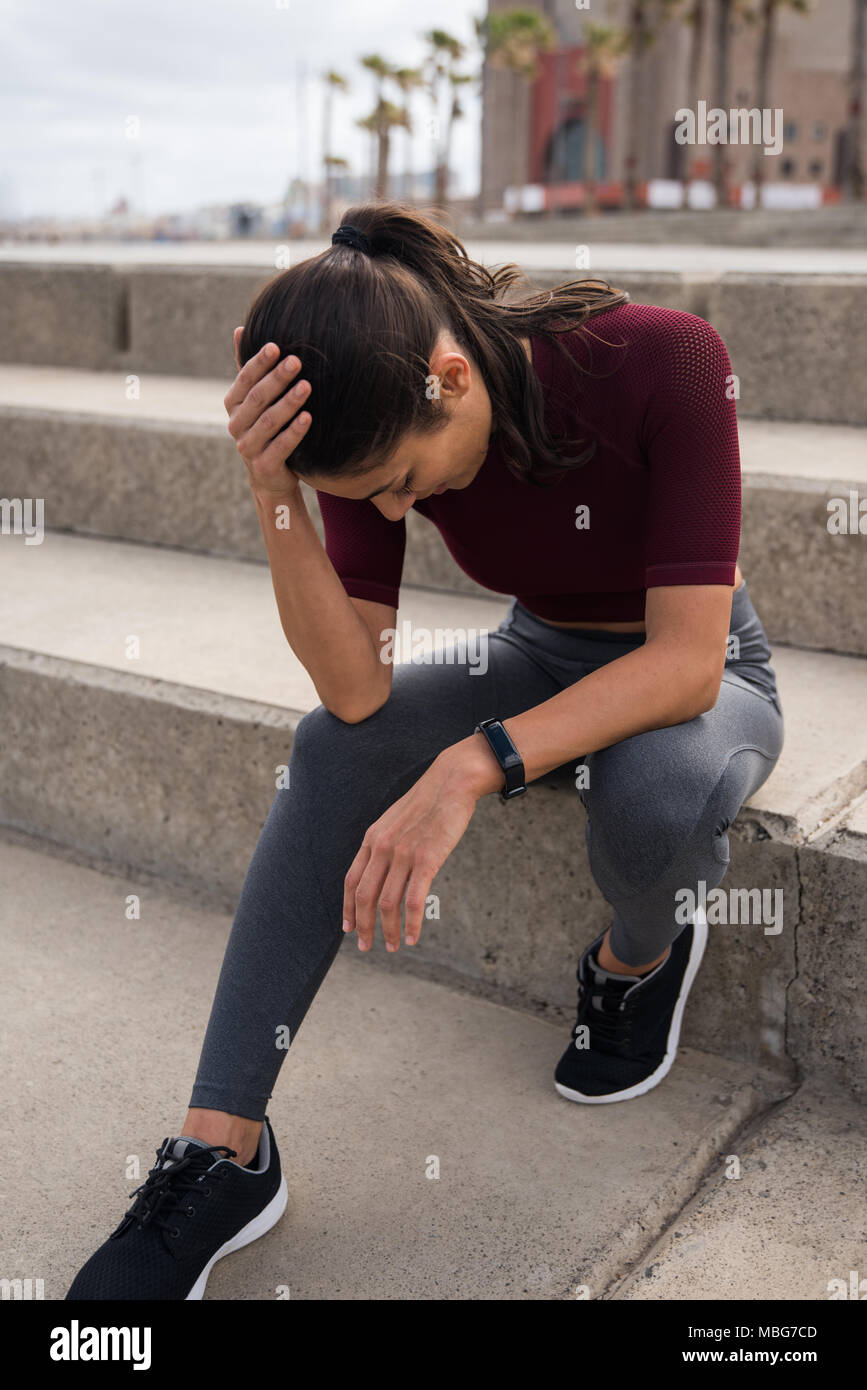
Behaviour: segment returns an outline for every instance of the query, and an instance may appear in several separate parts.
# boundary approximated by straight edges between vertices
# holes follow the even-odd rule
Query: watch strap
[[[490,718],[480,722],[476,727],[475,732],[481,732],[486,739],[503,772],[505,781],[500,793],[502,799],[507,800],[524,793],[526,789],[524,764],[519,751],[501,721],[495,718]]]

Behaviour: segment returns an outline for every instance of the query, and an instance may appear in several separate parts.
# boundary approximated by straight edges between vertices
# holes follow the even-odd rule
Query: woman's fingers
[[[312,422],[310,413],[301,409],[311,390],[309,382],[292,382],[302,366],[297,357],[291,356],[275,364],[276,344],[266,344],[240,371],[224,400],[229,416],[228,429],[255,485],[283,489],[290,485],[286,473],[287,460]],[[238,364],[240,339],[244,328],[236,328],[234,332],[235,356]]]
[[[279,356],[279,350],[276,344],[270,343],[264,345],[243,367],[239,367],[237,375],[224,398],[224,406],[230,415],[241,406],[250,391],[273,367]],[[236,363],[239,360],[236,352]]]
[[[301,383],[281,399],[265,409],[249,431],[236,440],[238,449],[247,460],[256,460],[265,471],[269,471],[284,462],[312,420],[309,411],[300,412],[300,407],[304,404],[310,389],[308,383]]]
[[[398,951],[401,940],[401,907],[408,878],[412,869],[412,858],[405,852],[396,851],[392,857],[391,864],[382,886],[379,897],[379,908],[386,946],[389,951]]]
[[[370,857],[370,851],[368,845],[363,842],[344,879],[343,920],[343,928],[346,933],[356,930],[355,892],[362,874]]]
[[[355,926],[360,950],[369,950],[373,944],[378,904],[384,882],[390,866],[390,858],[384,850],[374,848],[360,877],[355,892]]]
[[[300,359],[295,354],[279,361],[279,350],[275,344],[267,344],[240,369],[224,400],[224,405],[230,417],[229,431],[236,440],[248,432],[268,407],[282,395],[301,369]],[[236,329],[236,350],[239,336]]]
[[[436,874],[462,836],[473,814],[476,798],[464,790],[450,794],[448,773],[437,760],[410,790],[369,828],[344,880],[344,931],[357,931],[359,948],[368,951],[373,943],[378,906],[381,915],[385,939],[390,950],[399,949],[401,934],[401,910],[404,906],[404,940],[412,946],[420,936],[429,888]]]
[[[286,371],[276,390],[282,393],[276,397],[272,380],[275,374],[271,373],[253,387],[242,405],[230,418],[230,431],[243,455],[249,458],[263,454],[277,434],[300,409],[310,393],[310,383],[305,381],[297,382],[287,391],[288,385],[299,369],[293,366]],[[239,432],[240,423],[249,420],[249,426]],[[278,376],[286,364],[281,363],[277,371]],[[298,358],[289,358],[288,362],[297,363]]]
[[[407,946],[412,946],[417,942],[421,932],[424,912],[427,902],[428,892],[436,872],[429,863],[417,860],[410,876],[406,891],[404,921],[404,939]]]
[[[402,924],[402,905],[404,910],[404,938],[407,945],[415,944],[420,935],[428,890],[435,874],[435,865],[418,851],[400,847],[390,850],[380,846],[363,844],[344,879],[343,926],[345,932],[357,931],[359,950],[369,950],[373,944],[378,907],[382,923],[384,938],[389,952],[400,948]]]

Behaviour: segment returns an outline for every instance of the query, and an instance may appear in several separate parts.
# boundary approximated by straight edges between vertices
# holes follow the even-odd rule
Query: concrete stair
[[[223,907],[233,907],[299,716],[319,703],[313,685],[282,637],[265,565],[123,542],[50,532],[40,547],[7,540],[0,552],[0,587],[7,601],[0,622],[0,685],[5,713],[0,823],[42,837],[97,865],[107,862],[160,875]],[[864,662],[855,657],[780,647],[773,652],[787,723],[787,746],[775,771],[734,822],[729,886],[782,888],[785,929],[775,937],[752,925],[712,930],[708,959],[697,982],[684,1036],[689,1045],[792,1074],[821,1071],[832,1083],[863,1095],[867,1012],[855,986],[863,970],[862,905],[867,891],[867,729],[863,724]],[[590,876],[583,847],[583,810],[566,769],[536,783],[507,818],[495,797],[483,800],[464,839],[436,879],[442,918],[409,957],[408,969],[466,984],[498,1000],[565,1020],[574,1004],[574,964],[581,947],[608,924],[608,910]],[[400,614],[416,626],[493,629],[507,610],[505,600],[407,588]],[[140,655],[128,657],[128,638],[137,638]],[[570,847],[568,873],[563,872],[564,845]]]
[[[429,981],[408,978],[397,958],[380,968],[344,946],[292,1047],[269,1110],[291,1195],[285,1217],[265,1239],[216,1266],[206,1296],[220,1300],[270,1300],[288,1287],[291,1299],[557,1300],[604,1297],[642,1263],[647,1245],[663,1239],[694,1193],[739,1143],[739,1134],[789,1092],[755,1067],[686,1048],[661,1088],[627,1106],[577,1106],[557,1096],[551,1076],[569,1031]],[[18,844],[0,843],[0,874],[9,889],[0,901],[0,948],[10,965],[0,982],[0,1004],[8,1031],[29,1044],[4,1051],[4,1094],[22,1137],[52,1136],[39,1159],[7,1182],[0,1259],[6,1277],[41,1277],[46,1298],[63,1298],[74,1273],[116,1222],[166,1134],[180,1130],[230,918],[141,874],[102,874]],[[828,1279],[855,1259],[858,1188],[838,1172],[839,1164],[814,1186],[810,1208],[851,1218],[842,1242],[820,1233],[802,1297],[824,1297]],[[139,897],[140,920],[125,919],[127,895]],[[139,1160],[139,1176],[131,1181],[130,1158]]]
[[[0,260],[9,333],[0,343],[12,361],[0,367],[3,494],[45,498],[47,537],[41,546],[4,536],[0,554],[6,608],[0,620],[8,734],[0,820],[104,866],[123,864],[185,884],[226,909],[233,906],[298,717],[319,702],[312,684],[287,647],[275,611],[257,523],[222,402],[231,372],[220,345],[270,268],[238,264],[56,264],[39,256],[26,265]],[[858,978],[866,856],[867,749],[862,724],[867,626],[864,538],[828,534],[828,499],[867,494],[867,430],[863,425],[750,418],[764,413],[862,421],[846,402],[852,351],[817,412],[802,378],[796,408],[751,409],[750,382],[768,383],[774,364],[742,379],[740,410],[744,489],[742,566],[769,634],[775,655],[787,720],[787,748],[773,776],[736,820],[729,886],[782,886],[788,927],[778,939],[733,926],[714,936],[686,1026],[687,1041],[730,1058],[821,1074],[863,1095],[864,1011],[838,973],[841,958]],[[485,802],[436,885],[455,933],[430,931],[405,968],[453,980],[507,1003],[565,1019],[573,1006],[572,964],[581,946],[607,924],[607,912],[583,856],[583,812],[568,778],[554,775],[538,784],[507,821]],[[709,316],[713,297],[774,283],[764,339],[746,333],[743,351],[766,352],[782,303],[801,312],[806,348],[829,329],[827,312],[858,293],[857,272],[817,291],[804,263],[780,285],[744,262],[710,276],[697,265],[678,275],[661,269],[659,249],[632,264],[634,294]],[[460,572],[433,527],[411,512],[400,617],[427,628],[496,626],[507,605]],[[521,252],[538,282],[557,270],[557,248]],[[800,350],[788,330],[777,354],[789,368]],[[542,915],[548,924],[543,940],[527,940],[526,924]],[[567,883],[556,845],[576,848]],[[488,258],[508,259],[509,248],[491,244]],[[731,1023],[733,998],[744,1004],[736,1030]],[[305,487],[308,504],[322,532],[314,493]],[[137,658],[125,654],[130,635],[141,643]],[[220,770],[232,766],[231,793]]]
[[[690,311],[711,322],[725,340],[741,389],[738,412],[744,417],[867,425],[867,337],[861,329],[867,315],[867,273],[863,251],[800,252],[796,271],[770,254],[748,262],[734,254],[742,248],[714,248],[713,268],[704,254],[691,264],[685,248],[675,247],[667,270],[659,255],[634,254],[625,266],[612,249],[590,245],[592,269],[575,269],[575,245],[536,248],[493,241],[470,243],[467,250],[489,262],[521,261],[531,282],[542,289],[586,275],[603,276],[639,301]],[[115,258],[102,264],[84,249],[76,261],[43,249],[40,256],[0,257],[0,361],[133,373],[232,378],[232,334],[259,288],[275,274],[275,246],[263,242],[250,265],[250,246],[242,246],[234,264],[217,263],[227,253],[220,248],[195,248],[199,264],[190,264],[173,248],[103,252]],[[300,259],[323,248],[324,242],[292,244],[288,256]]]
[[[859,1268],[867,1059],[864,916],[867,897],[866,538],[827,533],[828,499],[867,494],[866,274],[854,246],[844,275],[806,251],[789,258],[721,255],[717,271],[679,246],[679,269],[666,268],[666,248],[616,248],[610,277],[638,298],[691,310],[719,327],[739,376],[744,495],[741,565],[771,640],[786,720],[786,745],[777,769],[729,827],[733,853],[725,887],[783,889],[784,931],[717,926],[686,1010],[679,1063],[658,1090],[625,1106],[577,1108],[556,1096],[550,1078],[574,1015],[574,966],[581,948],[610,922],[585,860],[583,811],[567,767],[537,782],[515,807],[486,798],[435,883],[441,914],[411,952],[342,950],[310,1012],[270,1108],[290,1180],[290,1211],[272,1235],[214,1271],[209,1297],[259,1300],[288,1285],[292,1298],[827,1298],[829,1282]],[[201,264],[168,263],[159,247],[80,254],[0,251],[0,496],[45,499],[44,542],[0,534],[0,947],[7,962],[0,1008],[12,1046],[3,1054],[8,1098],[18,1118],[11,1158],[17,1176],[0,1261],[6,1274],[46,1278],[46,1297],[57,1298],[105,1230],[107,1194],[127,1200],[126,1156],[140,1154],[144,1173],[161,1138],[180,1126],[237,895],[298,721],[319,699],[282,635],[254,512],[221,401],[232,375],[231,330],[273,268],[247,245],[226,265],[224,248],[196,248]],[[423,628],[495,628],[508,605],[459,572],[433,527],[411,512],[400,616]],[[487,261],[523,259],[540,286],[578,275],[557,250],[490,242]],[[27,1146],[49,1121],[55,1139],[34,1171]],[[34,1204],[55,1214],[21,1239]],[[130,892],[143,903],[139,922],[123,913]],[[742,1161],[742,1181],[726,1181],[730,1155]],[[441,1159],[440,1180],[424,1178],[430,1154]]]
[[[551,1078],[569,1031],[434,982],[408,977],[401,956],[376,963],[344,945],[294,1042],[269,1109],[290,1191],[288,1212],[268,1236],[215,1267],[205,1297],[218,1300],[558,1300],[732,1297],[826,1299],[830,1281],[860,1267],[865,1143],[862,1108],[807,1084],[795,1091],[751,1061],[734,1061],[684,1047],[672,1072],[657,1090],[626,1105],[582,1108],[557,1096]],[[16,1121],[9,1132],[0,1257],[5,1278],[42,1278],[45,1299],[62,1299],[77,1269],[115,1225],[163,1139],[181,1128],[230,920],[178,888],[116,866],[106,875],[27,845],[0,841],[0,949],[7,964],[0,982],[0,1011],[10,1038],[27,1040],[4,1050],[4,1099]],[[129,921],[124,908],[131,893],[139,899],[141,917]],[[732,1155],[742,1167],[732,1182]]]
[[[225,380],[149,375],[138,378],[138,398],[126,399],[126,379],[119,372],[23,365],[0,366],[0,462],[5,496],[44,498],[48,527],[264,561],[264,550],[243,467],[226,427]],[[745,419],[740,422],[743,481],[742,566],[770,639],[805,647],[867,655],[867,551],[863,536],[828,534],[828,503],[831,498],[867,497],[867,427]],[[411,511],[404,579],[408,584],[483,597],[487,594],[457,567],[434,527]],[[304,489],[321,534],[315,492]]]

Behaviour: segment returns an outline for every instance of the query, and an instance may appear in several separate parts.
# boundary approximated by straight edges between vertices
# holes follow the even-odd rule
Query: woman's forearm
[[[388,698],[392,669],[381,661],[368,628],[352,604],[316,532],[300,489],[286,495],[252,492],[266,548],[281,625],[290,647],[308,672],[326,709],[350,723],[366,717]]]
[[[524,762],[527,783],[572,760],[650,730],[686,722],[713,706],[719,686],[710,672],[696,669],[675,644],[646,642],[635,650],[606,664],[543,703],[503,721]],[[477,733],[449,747],[440,756],[452,764],[456,781],[480,797],[502,789],[504,776],[483,735]]]

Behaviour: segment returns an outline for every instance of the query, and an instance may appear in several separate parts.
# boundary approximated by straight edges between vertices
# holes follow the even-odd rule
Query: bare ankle
[[[622,962],[611,951],[609,943],[610,928],[604,938],[597,952],[597,959],[601,968],[611,973],[618,974],[645,974],[658,965],[666,958],[669,953],[670,948],[666,948],[665,952],[653,961],[639,965],[633,965]]]
[[[200,1108],[189,1108],[181,1133],[189,1137],[196,1138],[210,1145],[223,1145],[236,1151],[236,1155],[233,1161],[243,1166],[251,1162],[257,1151],[263,1122],[225,1112]]]

